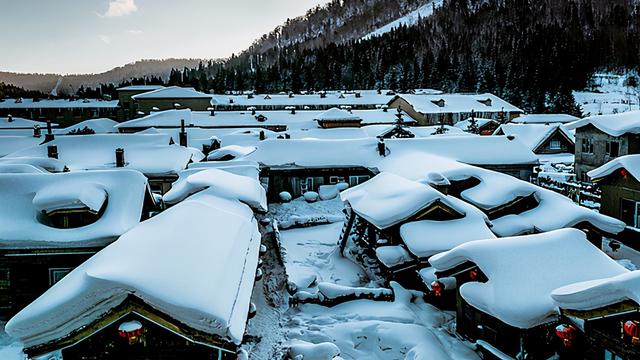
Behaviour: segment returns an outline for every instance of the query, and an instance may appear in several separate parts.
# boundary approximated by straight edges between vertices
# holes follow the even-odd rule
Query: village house
[[[131,96],[131,98],[137,114],[149,114],[153,111],[159,111],[173,109],[190,109],[194,111],[207,111],[216,103],[212,99],[212,95],[199,92],[192,88],[171,86],[169,87],[164,87],[151,91],[147,91]]]
[[[158,210],[145,176],[133,170],[71,172],[52,174],[33,166],[17,165],[1,165],[6,168],[0,171],[0,187],[3,199],[0,203],[0,218],[3,223],[0,227],[0,297],[0,318],[7,319],[38,297],[72,270],[119,236]]]
[[[94,170],[120,168],[137,170],[143,173],[149,180],[150,186],[154,192],[164,193],[170,189],[171,185],[177,178],[177,173],[186,168],[189,163],[202,160],[204,156],[199,150],[174,144],[171,136],[163,134],[97,134],[77,136],[58,136],[49,142],[9,154],[4,159],[42,158],[56,159],[61,162],[71,171],[80,170]]]
[[[562,162],[572,164],[575,150],[574,135],[571,131],[566,130],[561,124],[548,124],[526,123],[520,124],[521,123],[503,124],[493,133],[499,135],[514,136],[530,148],[532,152],[538,155],[541,163],[548,162]]]
[[[325,129],[332,128],[355,127],[361,127],[362,119],[358,116],[348,111],[336,108],[332,108],[318,115],[315,119],[320,127]]]
[[[602,191],[600,212],[610,216],[621,220],[628,226],[628,230],[619,239],[626,244],[636,249],[640,248],[638,243],[640,228],[640,154],[635,155],[627,155],[619,157],[596,169],[589,172],[588,175],[593,182],[599,185]]]
[[[556,334],[558,338],[558,353],[561,359],[597,359],[628,360],[640,358],[640,271],[631,271],[616,276],[568,285],[554,290],[551,295],[559,307],[561,316],[560,324],[556,329]]]
[[[591,116],[572,123],[565,126],[570,130],[575,129],[575,173],[578,180],[584,182],[589,182],[588,172],[620,156],[640,153],[640,111],[633,111],[619,114]]]
[[[547,359],[556,353],[556,345],[559,340],[556,336],[557,327],[560,323],[560,313],[551,296],[552,292],[560,287],[585,281],[592,282],[629,272],[587,241],[585,234],[575,229],[563,229],[540,234],[469,242],[432,257],[429,261],[435,269],[438,277],[446,278],[459,273],[461,269],[471,269],[458,276],[457,289],[456,332],[474,342],[487,358]]]
[[[24,343],[24,352],[31,358],[58,351],[67,359],[193,359],[237,359],[249,318],[256,313],[251,298],[255,279],[260,277],[259,258],[261,238],[257,222],[248,203],[266,207],[265,193],[256,180],[252,188],[233,186],[238,175],[220,178],[222,170],[209,170],[204,178],[218,185],[224,184],[235,192],[216,192],[215,186],[191,196],[194,190],[189,185],[173,191],[171,197],[185,199],[157,216],[140,224],[124,234],[115,242],[88,260],[10,320],[5,328],[9,334]]]
[[[83,99],[38,99],[19,98],[15,99],[0,99],[0,117],[5,117],[9,115],[22,118],[42,121],[49,120],[64,126],[70,126],[86,119],[99,118],[109,118],[116,119],[119,107],[117,100]]]
[[[143,93],[163,89],[165,86],[157,85],[133,85],[129,86],[123,87],[117,89],[119,109],[117,115],[117,120],[121,122],[138,117],[138,109],[132,97]]]
[[[492,94],[486,93],[482,94],[450,94],[424,95],[402,94],[396,96],[387,103],[390,108],[400,108],[421,125],[435,125],[439,124],[454,125],[460,121],[465,120],[473,116],[480,118],[496,120],[502,123],[507,123],[524,112],[522,110],[510,104],[504,100]]]

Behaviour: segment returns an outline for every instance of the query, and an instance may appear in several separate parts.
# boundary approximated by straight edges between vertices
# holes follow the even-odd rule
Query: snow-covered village
[[[636,0],[589,1],[445,0],[287,0],[200,2],[201,14],[187,11],[198,1],[186,0],[180,10],[161,0],[92,0],[72,5],[65,0],[58,6],[37,2],[44,14],[33,14],[33,4],[9,1],[0,17],[6,28],[19,29],[34,45],[1,39],[0,72],[0,360],[214,360],[349,360],[360,359],[455,360],[640,359],[640,5]],[[50,57],[32,58],[42,41],[51,43]],[[155,24],[167,21],[179,25],[167,31]],[[66,43],[87,44],[71,54]]]

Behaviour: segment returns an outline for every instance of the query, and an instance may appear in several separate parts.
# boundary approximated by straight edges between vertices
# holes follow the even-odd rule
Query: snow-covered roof
[[[317,115],[315,119],[317,121],[355,121],[362,120],[360,117],[348,111],[334,107],[328,110]]]
[[[30,165],[39,168],[43,169],[50,172],[61,172],[65,170],[65,163],[57,159],[52,158],[34,157],[22,157],[12,158],[4,157],[0,159],[0,165]]]
[[[229,156],[236,158],[246,156],[254,152],[257,148],[254,146],[246,146],[232,145],[228,145],[213,151],[208,154],[207,159],[209,161],[214,161]]]
[[[47,158],[47,146],[56,145],[58,149],[59,160],[66,164],[70,170],[106,169],[115,167],[115,149],[124,148],[125,168],[138,170],[149,176],[169,175],[174,174],[186,167],[190,161],[199,161],[205,157],[200,151],[192,148],[187,148],[174,144],[169,146],[170,136],[162,134],[97,134],[93,135],[73,136],[58,136],[51,142],[15,152],[6,156],[6,158],[38,157]]]
[[[150,306],[191,328],[239,344],[244,334],[257,263],[261,237],[251,210],[239,202],[203,193],[194,196],[131,229],[117,240],[74,270],[10,320],[6,327],[6,331],[29,347],[42,344],[68,336],[72,332],[99,319],[121,303],[130,295],[134,295]]]
[[[4,99],[4,101],[0,101],[0,109],[37,109],[41,108],[52,109],[83,108],[104,108],[114,109],[118,107],[118,100],[85,99],[74,100],[60,99],[53,99],[51,100],[45,99],[34,101],[34,99],[25,98],[23,99]]]
[[[179,202],[191,195],[204,190],[208,193],[220,197],[233,199],[239,201],[248,205],[257,211],[264,212],[268,211],[265,190],[257,179],[251,177],[239,175],[220,169],[202,169],[186,176],[182,177],[172,185],[172,189],[162,197],[167,204],[174,204]]]
[[[108,118],[99,118],[97,119],[92,119],[86,120],[74,125],[67,127],[68,128],[57,129],[53,130],[54,134],[59,134],[63,135],[73,131],[83,130],[85,127],[91,129],[96,133],[116,133],[119,131],[114,127],[120,123]]]
[[[160,85],[131,85],[129,86],[121,87],[115,90],[120,91],[149,91],[156,90],[164,88],[164,86]]]
[[[488,239],[496,238],[489,228],[490,222],[484,213],[471,205],[451,197],[447,197],[448,201],[454,205],[456,209],[464,215],[463,218],[444,221],[428,220],[422,220],[403,224],[400,229],[400,234],[404,243],[409,251],[414,255],[420,258],[427,258],[433,255],[453,248],[463,243],[475,240]]]
[[[349,203],[353,211],[378,228],[384,229],[404,221],[431,204],[437,201],[441,201],[450,207],[455,208],[449,199],[444,195],[430,186],[401,177],[391,173],[383,172],[366,182],[355,187],[347,189],[340,194],[342,200]]]
[[[397,96],[407,101],[417,112],[425,114],[454,113],[470,113],[474,110],[476,113],[497,112],[503,111],[508,112],[523,112],[522,110],[502,99],[490,93],[484,93],[482,94],[450,94],[424,95],[402,94]],[[442,107],[437,104],[441,99],[445,102]]]
[[[37,121],[16,117],[11,117],[11,121],[9,121],[9,117],[0,117],[0,130],[11,129],[27,129],[31,131],[36,125],[41,127],[45,131],[47,125],[46,122],[41,121]],[[58,127],[58,124],[51,123],[52,127]]]
[[[601,131],[615,137],[623,135],[627,133],[640,134],[640,111],[630,111],[622,113],[609,115],[601,115],[591,116],[571,123],[566,125],[566,128],[571,130],[581,128],[588,125],[592,125]]]
[[[616,276],[581,282],[564,286],[553,291],[551,295],[559,307],[564,309],[581,310],[590,310],[615,304],[629,300],[634,302],[640,305],[640,271],[630,271]]]
[[[28,173],[46,173],[47,171],[40,167],[28,164],[6,164],[0,163],[0,173],[8,174],[13,173],[11,174]]]
[[[192,111],[189,109],[170,109],[170,110],[151,112],[150,114],[140,118],[127,121],[116,125],[116,129],[129,128],[145,128],[154,127],[158,128],[167,127],[181,127],[181,121],[184,120],[186,126],[196,125],[192,121]],[[197,125],[201,127],[201,124]]]
[[[591,179],[596,180],[606,177],[619,170],[624,169],[630,174],[638,181],[640,182],[640,154],[635,154],[633,155],[627,155],[619,157],[587,173]]]
[[[44,141],[44,137],[39,138],[31,136],[17,136],[12,135],[8,136],[0,135],[0,158],[7,155],[17,151],[33,147],[38,145]]]
[[[209,169],[220,169],[234,174],[246,176],[257,179],[259,179],[259,164],[255,162],[249,161],[233,160],[235,161],[223,162],[197,162],[189,164],[188,169],[184,170],[179,173],[179,178],[184,174]]]
[[[170,86],[146,92],[132,96],[132,99],[136,100],[153,99],[178,99],[182,98],[187,99],[211,99],[212,95],[196,91],[194,88],[173,86]]]
[[[0,173],[0,190],[2,201],[0,201],[0,246],[6,248],[45,247],[103,246],[137,224],[141,218],[144,198],[147,191],[147,179],[137,171],[125,170],[75,172],[54,174],[46,173]],[[108,199],[107,204],[98,220],[92,224],[77,228],[61,229],[48,226],[38,220],[38,214],[43,210],[49,212],[56,209],[86,207],[97,212]]]
[[[252,97],[245,95],[213,95],[213,99],[220,105],[245,107],[258,106],[262,107],[267,106],[294,106],[301,110],[305,106],[371,106],[387,104],[393,97],[385,92],[379,94],[375,91],[341,92],[336,92],[330,91],[325,92],[326,96],[322,98],[320,94],[301,95],[297,94],[292,97],[286,94],[259,94]],[[359,98],[355,93],[360,93]]]
[[[541,124],[564,123],[569,123],[578,120],[579,118],[572,115],[566,114],[526,114],[515,118],[511,121],[514,123],[529,124]]]
[[[566,130],[561,124],[549,124],[551,125],[535,123],[509,124],[503,124],[494,132],[510,136],[514,136],[525,144],[530,149],[534,151],[548,139],[554,132],[559,131],[563,133],[570,140],[574,141],[574,134],[570,131]]]
[[[488,124],[499,124],[499,122],[495,120],[491,119],[477,118],[475,118],[476,124],[477,122],[477,127],[480,128]],[[466,132],[471,124],[471,120],[469,119],[465,119],[467,120],[460,121],[453,125],[456,128],[460,129]]]
[[[460,294],[469,304],[491,315],[512,326],[525,329],[549,322],[558,317],[558,310],[550,294],[559,287],[582,281],[592,280],[619,275],[628,271],[589,242],[583,232],[573,229],[562,229],[556,231],[533,235],[468,242],[446,252],[433,256],[429,261],[438,271],[447,270],[469,261],[477,265],[488,278],[487,283],[475,282],[466,283],[459,287]]]

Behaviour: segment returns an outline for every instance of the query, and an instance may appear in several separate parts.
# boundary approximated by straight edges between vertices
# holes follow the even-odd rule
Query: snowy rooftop
[[[131,85],[129,86],[121,87],[116,90],[119,91],[151,91],[161,89],[165,87],[161,85]]]
[[[560,308],[578,310],[590,310],[616,304],[628,300],[640,305],[640,271],[633,271],[624,273],[612,277],[576,283],[559,288],[552,292],[552,296]]]
[[[446,196],[429,186],[421,183],[409,180],[391,173],[383,172],[366,182],[355,187],[343,191],[340,196],[343,201],[348,202],[354,211],[376,227],[383,229],[390,227],[407,219],[436,201],[440,201],[451,207],[455,208]]]
[[[534,151],[555,132],[558,131],[562,132],[568,139],[574,141],[574,132],[565,129],[565,127],[560,124],[551,124],[551,125],[535,123],[524,123],[522,124],[502,124],[496,131],[496,133],[500,133],[509,136],[514,136],[525,144],[530,149]]]
[[[588,172],[588,175],[591,179],[596,180],[606,177],[619,170],[624,169],[636,179],[636,181],[640,182],[640,154],[636,154],[634,155],[626,155],[615,159],[605,164],[600,167],[595,169]]]
[[[462,297],[471,305],[497,318],[510,325],[520,328],[530,328],[551,321],[557,317],[558,311],[551,294],[557,288],[578,282],[599,279],[624,274],[627,270],[587,241],[585,233],[574,229],[564,229],[535,235],[476,241],[463,244],[449,251],[433,256],[429,261],[438,271],[447,270],[469,261],[477,265],[488,278],[487,283],[471,282],[463,284],[459,290]]]
[[[27,347],[43,344],[62,337],[101,318],[130,295],[134,295],[152,307],[167,314],[177,321],[195,330],[218,336],[239,345],[244,334],[258,258],[260,238],[256,222],[250,209],[239,202],[203,193],[194,196],[133,228],[73,271],[10,320],[6,327],[7,333],[23,342]]]
[[[333,108],[321,113],[316,116],[315,120],[320,121],[352,121],[363,120],[358,116],[350,112],[342,109],[336,108]]]
[[[44,141],[44,137],[39,138],[31,136],[22,136],[14,135],[8,136],[0,135],[0,158],[7,155],[17,151],[33,147],[38,145]]]
[[[137,171],[119,170],[51,174],[47,173],[0,173],[0,188],[1,192],[0,213],[0,246],[6,248],[40,247],[103,246],[140,222],[144,198],[147,191],[147,179]],[[85,207],[98,211],[108,197],[108,203],[97,221],[89,225],[77,228],[61,229],[48,226],[37,219],[42,209],[47,212],[60,208],[74,208]]]
[[[31,131],[36,125],[41,127],[45,132],[47,126],[46,122],[41,121],[37,121],[16,117],[11,117],[11,121],[9,121],[9,117],[0,117],[0,130],[19,129],[27,129]],[[52,127],[58,127],[58,124],[51,123]]]
[[[417,111],[424,114],[453,113],[458,113],[462,112],[469,113],[473,111],[478,113],[489,112],[498,112],[502,111],[509,112],[522,112],[522,110],[494,95],[489,93],[481,94],[449,94],[427,95],[418,95],[406,94],[398,95],[410,104]],[[444,106],[440,106],[435,103],[444,100]]]
[[[104,133],[116,133],[119,131],[114,127],[119,123],[111,119],[107,118],[100,118],[96,119],[92,119],[86,120],[74,125],[70,126],[66,128],[55,129],[53,133],[62,135],[67,134],[73,131],[83,130],[85,127],[91,129],[97,134]]]
[[[515,118],[511,121],[514,123],[529,124],[540,124],[563,123],[569,123],[580,119],[572,115],[566,114],[526,114]]]
[[[477,123],[477,127],[479,128],[484,126],[488,124],[499,124],[499,122],[495,120],[491,119],[478,118],[474,118]],[[453,127],[463,130],[463,131],[467,131],[467,130],[471,124],[470,118],[466,120],[460,121],[453,125],[455,126]]]
[[[588,125],[592,125],[601,131],[612,136],[621,136],[628,133],[640,134],[640,111],[628,111],[630,112],[608,115],[601,115],[591,116],[566,125],[567,129],[577,129]]]
[[[31,158],[36,157],[47,158],[47,146],[56,145],[58,149],[59,160],[66,164],[70,170],[107,169],[115,167],[115,150],[123,147],[125,154],[125,168],[138,170],[149,176],[168,175],[174,174],[186,167],[190,161],[200,161],[204,156],[201,152],[195,149],[182,147],[175,144],[169,145],[171,136],[159,134],[98,134],[94,135],[72,136],[58,136],[51,142],[9,154],[6,158]]]
[[[208,99],[212,98],[212,95],[196,91],[195,89],[186,87],[171,86],[167,87],[160,88],[156,90],[145,92],[131,97],[135,100],[154,99],[178,99],[182,98],[187,99]]]
[[[301,108],[305,106],[360,106],[383,105],[388,103],[393,97],[393,95],[388,95],[383,91],[380,95],[375,91],[360,91],[360,97],[356,97],[356,92],[351,93],[339,92],[326,92],[326,97],[323,97],[319,94],[301,95],[297,94],[291,97],[287,94],[261,94],[255,95],[251,98],[246,95],[213,95],[213,99],[220,105],[226,105],[247,107],[254,106],[295,106]]]
[[[106,100],[90,99],[70,100],[62,99],[46,100],[46,99],[35,101],[32,99],[4,99],[4,101],[0,101],[0,109],[36,109],[40,108],[55,109],[78,108],[109,108],[114,109],[118,107],[118,100]]]

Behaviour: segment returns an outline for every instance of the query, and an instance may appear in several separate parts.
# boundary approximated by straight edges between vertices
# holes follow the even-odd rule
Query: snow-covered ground
[[[434,11],[434,9],[441,6],[444,0],[432,0],[417,9],[402,17],[393,21],[374,31],[362,37],[363,40],[365,40],[375,36],[379,36],[386,33],[391,31],[403,25],[408,26],[414,25],[422,18],[430,16]]]
[[[605,73],[603,74],[594,74],[593,77],[594,86],[593,91],[575,91],[573,94],[577,103],[581,108],[584,116],[588,116],[602,114],[611,114],[624,112],[634,110],[639,110],[639,89],[625,86],[626,81],[629,75],[620,75]]]
[[[22,352],[22,344],[9,337],[4,331],[5,322],[0,322],[0,359],[5,360],[22,360],[26,358]]]

